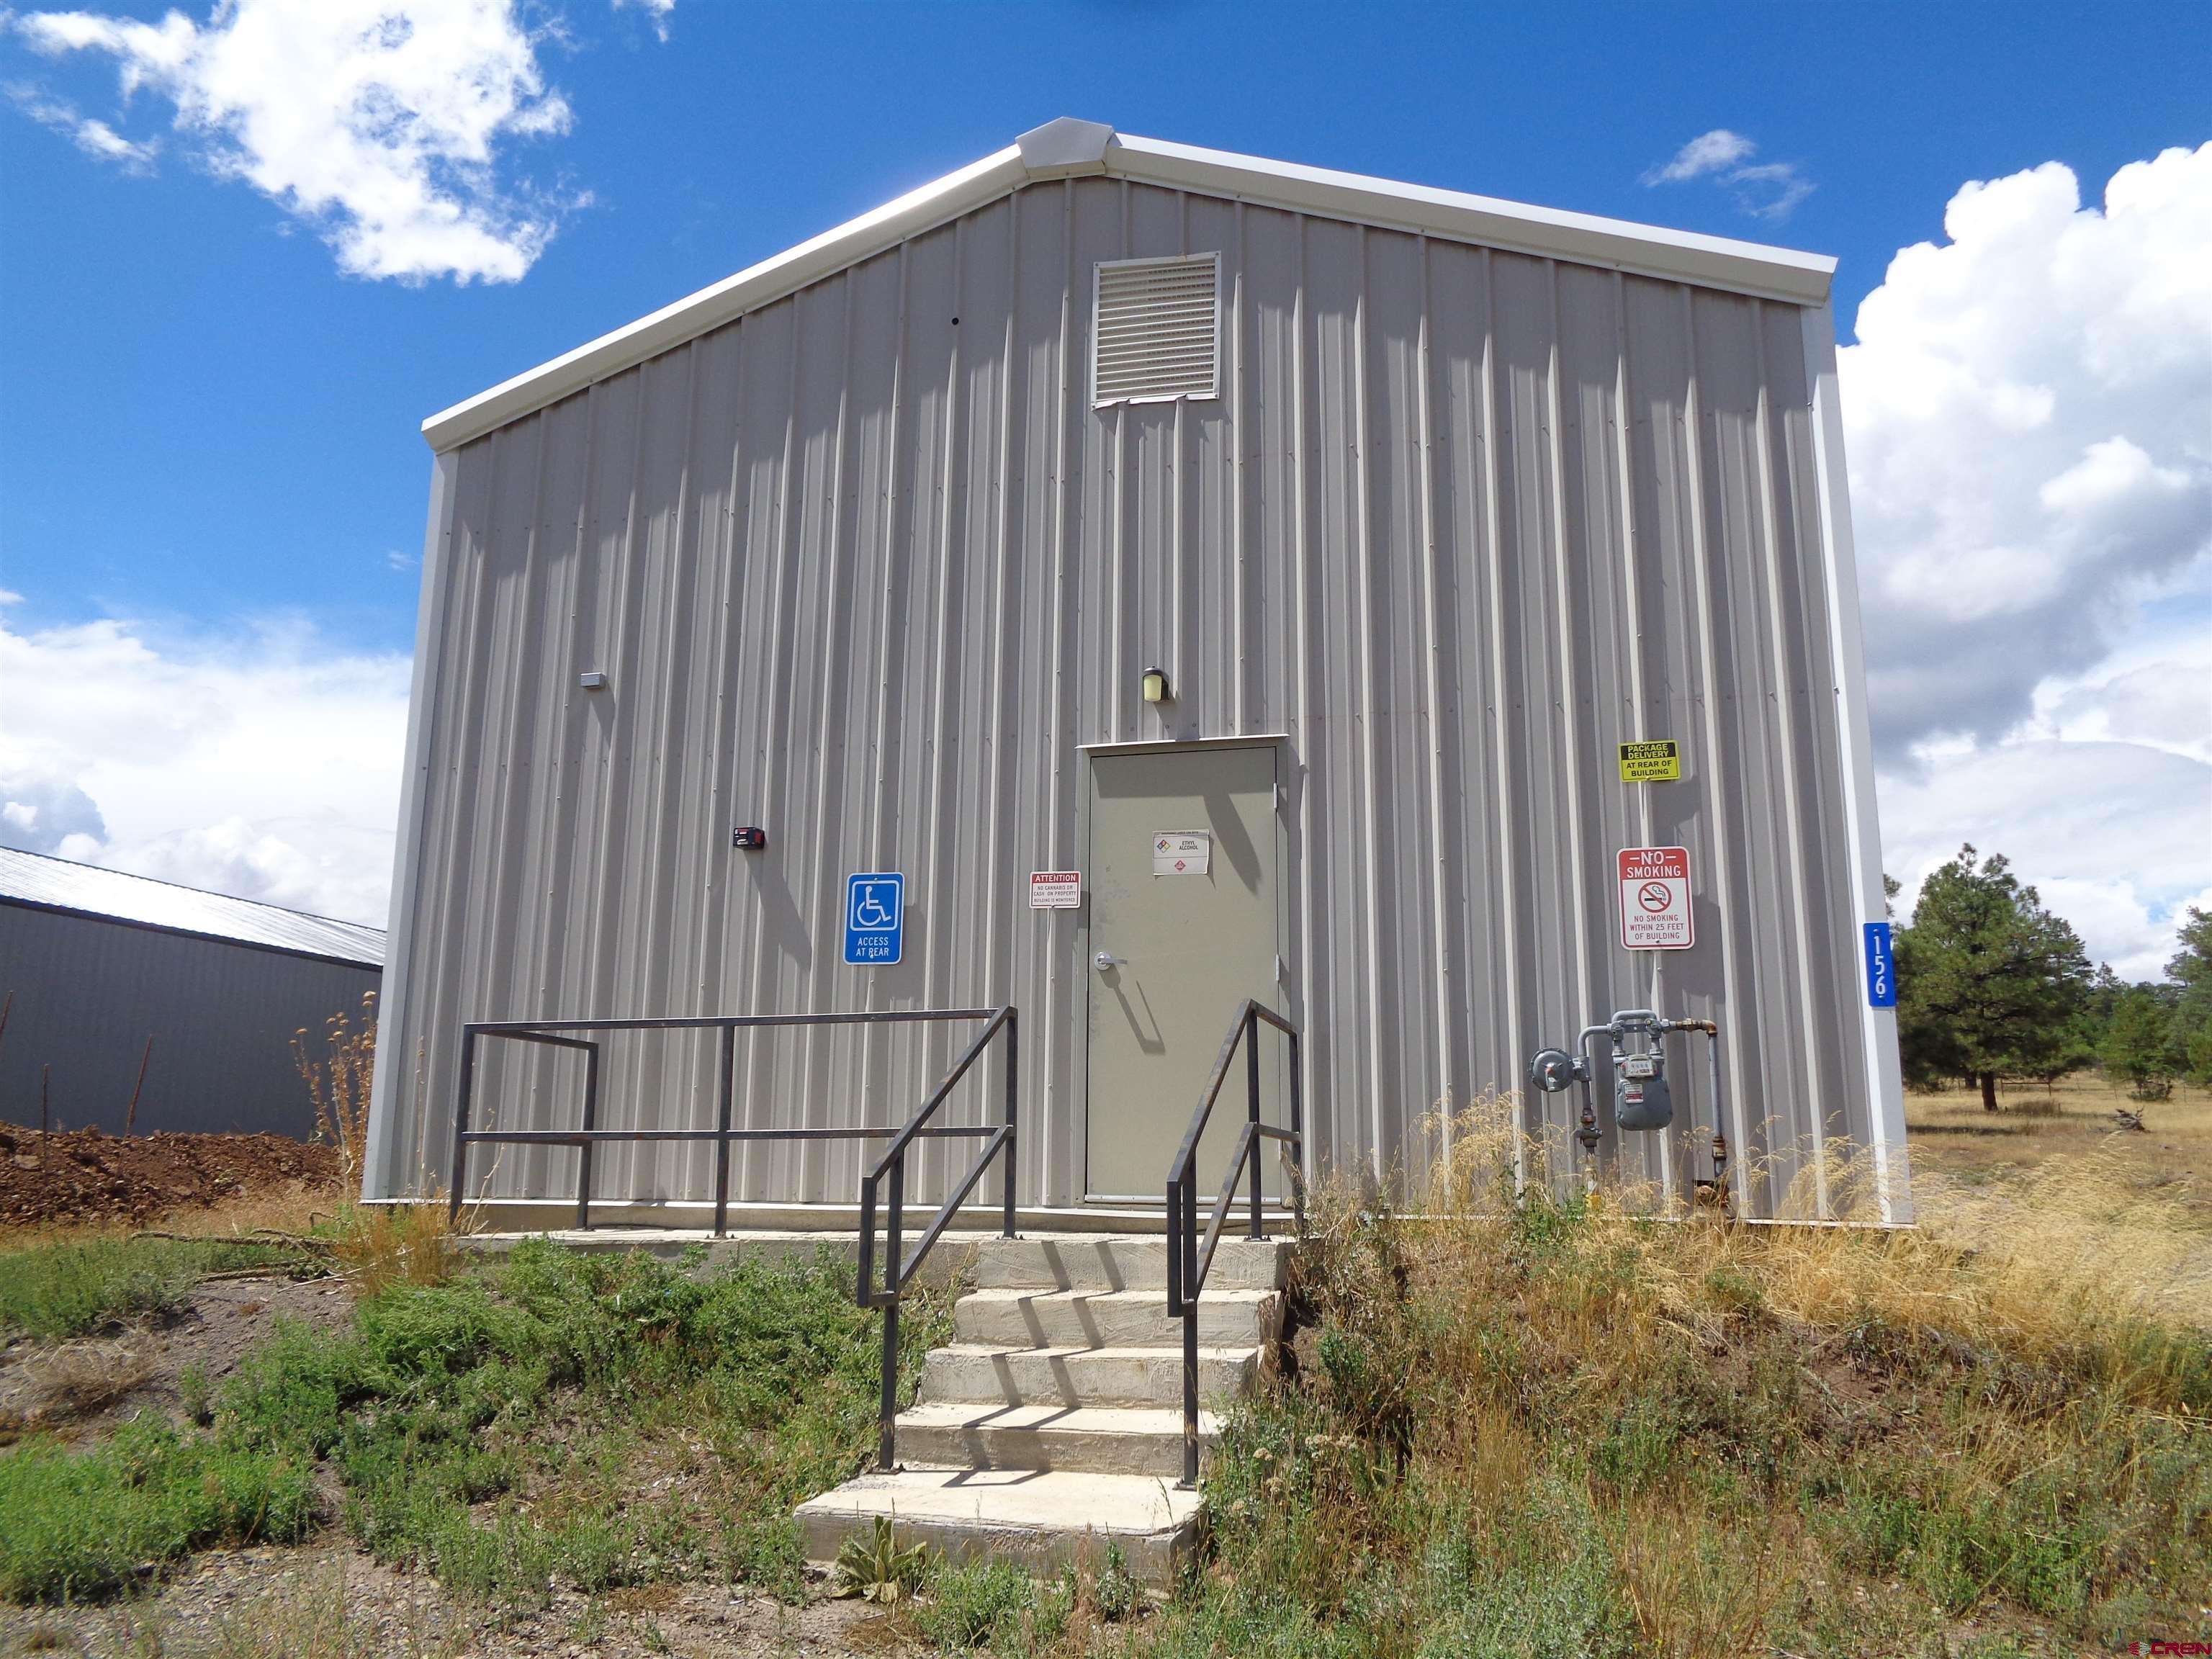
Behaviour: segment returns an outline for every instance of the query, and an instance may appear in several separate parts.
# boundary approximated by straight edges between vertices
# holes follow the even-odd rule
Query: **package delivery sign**
[[[897,872],[870,872],[848,875],[843,960],[847,965],[889,965],[899,963],[902,953],[903,910],[903,874]]]
[[[1618,855],[1621,935],[1623,947],[1632,950],[1689,949],[1694,943],[1687,850],[1680,847],[1622,848]]]

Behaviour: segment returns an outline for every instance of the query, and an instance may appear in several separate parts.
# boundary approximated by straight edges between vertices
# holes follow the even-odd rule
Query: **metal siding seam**
[[[1000,831],[1013,806],[1004,772],[1012,750],[1005,726],[1006,663],[1009,649],[1016,653],[1016,680],[1022,665],[1020,617],[1008,611],[1009,558],[1013,466],[1012,381],[1016,319],[1022,293],[1018,236],[1020,194],[1007,200],[1006,284],[997,416],[1000,430],[994,606],[997,622],[988,665],[989,690],[986,744],[989,761],[981,779],[988,795],[983,933],[984,975],[975,989],[985,1004],[1014,1000],[1020,981],[1011,922],[1002,940],[1000,925],[1000,900],[1006,884]],[[1002,1158],[1000,1182],[1001,1201],[1019,1191],[1019,1172],[1015,1157]],[[1004,963],[995,961],[1004,949]]]
[[[1074,785],[1066,772],[1066,648],[1070,627],[1067,571],[1067,518],[1073,494],[1068,472],[1068,430],[1078,417],[1070,408],[1074,387],[1071,366],[1075,284],[1073,181],[1063,180],[1060,190],[1063,252],[1057,361],[1052,535],[1053,588],[1050,701],[1052,724],[1048,742],[1051,859],[1075,865],[1074,829],[1066,811]],[[1078,1018],[1073,984],[1063,984],[1058,945],[1046,978],[1042,1058],[1047,1089],[1037,1130],[1040,1201],[1073,1201],[1077,1182],[1054,1189],[1054,1134],[1062,1115],[1052,1109],[1051,1083],[1055,1077],[1063,1018],[1072,1026]],[[1068,1059],[1070,1097],[1062,1105],[1071,1127],[1077,1119],[1076,1102],[1085,1099],[1085,1080],[1077,1074],[1084,1051],[1080,1042],[1070,1041]],[[1072,1133],[1068,1138],[1071,1150],[1081,1139]],[[1070,1006],[1062,1013],[1063,989]]]
[[[680,845],[683,816],[675,799],[684,775],[684,726],[678,691],[688,689],[690,675],[678,669],[682,614],[689,611],[690,590],[683,553],[683,535],[690,486],[690,466],[698,388],[696,341],[684,348],[684,404],[674,508],[666,519],[667,531],[662,555],[667,592],[661,623],[662,666],[653,784],[645,805],[650,826],[639,929],[647,957],[648,1006],[665,1006],[671,979],[672,916],[660,909],[680,892],[684,879]],[[665,1048],[658,1059],[661,1097],[685,1103],[691,1100],[692,1055],[680,1049],[672,1058]],[[662,1192],[685,1192],[702,1152],[677,1144],[660,1155]],[[678,848],[669,847],[672,832],[679,839]],[[673,873],[668,868],[672,853],[675,854]]]
[[[1504,977],[1511,1042],[1526,1042],[1522,1017],[1518,966],[1521,919],[1514,856],[1510,749],[1508,739],[1504,568],[1498,456],[1496,366],[1497,342],[1494,255],[1485,248],[1482,258],[1484,297],[1481,420],[1484,525],[1489,557],[1490,643],[1494,753],[1492,761],[1497,787],[1499,860],[1505,933],[1504,949],[1507,970]],[[1526,1133],[1518,1133],[1513,1139],[1516,1191],[1527,1185]],[[1508,1054],[1512,1076],[1518,1078],[1518,1049]]]
[[[730,683],[742,630],[743,584],[740,575],[739,480],[744,465],[744,398],[750,331],[741,322],[732,332],[729,475],[721,506],[720,623],[715,653],[710,800],[720,808],[715,821],[728,821],[734,803],[736,725],[731,706]],[[714,974],[720,1006],[729,1006],[732,929],[727,902],[702,913],[700,921],[702,963],[710,937],[714,945]],[[740,1196],[750,1193],[750,1141],[735,1146],[730,1170],[731,1190]],[[726,890],[733,896],[738,884],[733,875]],[[751,1048],[746,1044],[745,1060],[749,1070]]]
[[[1431,406],[1431,251],[1425,235],[1415,241],[1420,274],[1416,348],[1418,385],[1416,409],[1419,488],[1420,584],[1425,704],[1421,722],[1427,727],[1429,817],[1431,857],[1428,861],[1432,961],[1436,1000],[1433,1024],[1443,1103],[1441,1125],[1444,1159],[1450,1168],[1455,1097],[1451,1048],[1452,1017],[1447,908],[1449,854],[1443,804],[1444,714],[1442,690],[1440,632],[1437,595],[1438,550],[1434,506],[1433,426]]]
[[[1232,485],[1231,527],[1233,605],[1231,635],[1232,678],[1231,731],[1237,735],[1249,733],[1247,644],[1247,611],[1249,600],[1249,550],[1246,538],[1247,415],[1244,336],[1246,244],[1245,205],[1241,200],[1233,205],[1237,260],[1231,289],[1230,343],[1233,351],[1230,363]]]
[[[615,734],[605,750],[604,773],[610,832],[618,822],[622,831],[608,843],[618,851],[609,865],[613,875],[597,883],[599,892],[611,900],[612,916],[603,914],[596,939],[603,949],[611,944],[614,985],[602,985],[597,1006],[619,1006],[613,994],[617,987],[634,981],[636,963],[627,960],[629,937],[627,910],[635,890],[625,878],[634,866],[631,849],[637,812],[633,755],[641,722],[630,722],[618,706]],[[646,648],[633,632],[633,618],[642,618],[642,478],[649,406],[648,376],[641,365],[635,370],[635,398],[629,461],[624,476],[627,488],[616,591],[614,681],[618,691],[634,677],[644,685]],[[617,1183],[635,1197],[650,1196],[649,1189],[640,1191],[658,1171],[663,1153],[640,1143]],[[641,1055],[626,1068],[635,1079],[642,1069]],[[641,1098],[631,1121],[645,1116]],[[592,957],[596,967],[605,962],[597,949]]]
[[[536,419],[536,446],[532,467],[530,519],[525,532],[521,574],[510,643],[514,659],[498,788],[484,792],[497,801],[493,832],[485,837],[491,848],[492,872],[488,890],[503,908],[513,877],[510,862],[512,828],[525,816],[517,803],[528,770],[518,763],[522,755],[523,710],[526,702],[525,665],[537,655],[527,646],[538,635],[529,624],[539,592],[539,527],[543,518],[546,454],[550,422],[542,415]],[[497,988],[490,1004],[497,1011],[514,1008],[515,970],[526,974],[538,952],[520,954],[518,939],[506,940],[489,966],[489,981]],[[550,1100],[552,1080],[560,1075],[549,1054],[531,1053],[522,1066],[525,1099]],[[539,1188],[546,1182],[550,1149],[536,1149],[537,1156],[525,1158],[525,1180]]]
[[[946,774],[950,766],[948,727],[955,556],[953,544],[956,456],[960,450],[961,373],[960,335],[957,325],[949,330],[938,489],[936,608],[933,631],[935,669],[927,775],[929,802],[923,854],[926,883],[935,884],[941,872]],[[931,894],[932,918],[924,945],[922,997],[926,1000],[944,994],[944,956],[952,907],[938,905],[944,894]],[[915,1197],[935,1194],[944,1160],[936,1144],[919,1146],[914,1182]],[[957,308],[963,296],[967,219],[953,223],[951,301]],[[925,1072],[939,1070],[941,1042],[937,1033],[925,1030],[916,1044]]]
[[[587,586],[596,593],[598,560],[591,546],[591,514],[599,442],[599,411],[607,398],[596,386],[574,405],[573,417],[582,432],[575,510],[572,534],[567,636],[573,661],[578,640],[597,632],[585,617]],[[569,822],[573,832],[587,815],[597,811],[587,793],[591,727],[582,726],[575,740],[575,764],[570,767],[568,731],[562,732],[561,768]],[[587,857],[587,839],[580,833],[571,833],[560,855],[559,863],[569,878],[563,884],[570,892],[580,891],[582,884],[573,879],[578,861]],[[563,963],[564,988],[572,975],[579,985],[588,983],[592,964],[580,952],[566,952]],[[554,860],[549,860],[549,885],[544,899],[549,912],[553,908],[554,886],[550,883]],[[564,915],[562,924],[564,940],[578,918]]]
[[[1582,743],[1576,704],[1574,632],[1572,619],[1563,441],[1561,319],[1557,260],[1546,260],[1546,290],[1549,300],[1545,451],[1550,472],[1549,506],[1560,695],[1572,878],[1569,895],[1573,914],[1575,956],[1581,1003],[1585,1009],[1595,1009],[1589,950],[1595,918],[1589,913],[1589,884],[1581,799]],[[1612,1138],[1616,1168],[1622,1158],[1617,1130]]]
[[[780,812],[783,805],[781,766],[789,711],[781,692],[787,681],[786,649],[794,630],[786,611],[792,603],[793,556],[790,542],[798,384],[803,340],[795,299],[779,303],[787,305],[788,343],[782,428],[771,514],[773,544],[766,550],[771,574],[766,623],[770,637],[763,681],[764,694],[755,706],[763,709],[760,798],[767,811]],[[750,930],[748,1012],[772,1013],[775,985],[769,957],[768,929],[764,909],[756,905]],[[775,1097],[775,1075],[784,1060],[771,1038],[753,1042],[746,1066],[744,1112],[747,1127],[757,1127],[751,1103],[758,1097]],[[771,1179],[781,1165],[788,1175],[800,1161],[778,1143],[766,1143]],[[739,416],[740,445],[743,448],[744,416]],[[763,1070],[768,1073],[767,1088],[760,1086]]]
[[[1850,861],[1853,910],[1862,924],[1887,917],[1879,823],[1866,692],[1863,637],[1831,309],[1826,305],[1801,310],[1808,380],[1813,404],[1815,476],[1820,511],[1832,669],[1836,679],[1840,780],[1846,805],[1844,826]],[[1913,1214],[1895,1011],[1875,1008],[1854,988],[1870,1096],[1869,1119],[1881,1217],[1886,1223],[1910,1224]]]
[[[1620,559],[1627,622],[1626,641],[1628,658],[1629,706],[1637,740],[1647,738],[1642,633],[1644,611],[1638,570],[1634,514],[1634,483],[1629,440],[1629,352],[1626,278],[1616,270],[1612,278],[1616,360],[1613,408],[1613,449],[1618,478]],[[1649,787],[1626,785],[1635,802],[1634,815],[1641,843],[1649,847],[1654,841]],[[1678,1194],[1671,1164],[1672,1136],[1660,1136],[1662,1191],[1671,1200]],[[1650,1006],[1664,1012],[1664,953],[1653,952]]]
[[[1385,1174],[1382,1059],[1380,915],[1382,904],[1376,807],[1377,792],[1376,727],[1382,717],[1374,682],[1375,629],[1372,530],[1373,459],[1370,439],[1367,336],[1370,274],[1366,228],[1358,231],[1358,270],[1352,328],[1353,442],[1358,454],[1352,472],[1357,562],[1355,623],[1348,671],[1358,675],[1352,712],[1360,731],[1363,793],[1360,812],[1364,852],[1359,894],[1364,908],[1364,982],[1367,1018],[1364,1020],[1368,1075],[1370,1168],[1378,1182]]]
[[[1329,1114],[1326,1132],[1310,1136],[1335,1152],[1334,1101],[1319,1090],[1323,1053],[1332,1051],[1325,1033],[1313,1024],[1316,1010],[1311,962],[1319,955],[1314,939],[1313,735],[1310,690],[1312,659],[1310,591],[1309,504],[1306,463],[1305,322],[1307,307],[1308,220],[1297,216],[1297,253],[1291,318],[1291,364],[1293,566],[1297,660],[1291,683],[1296,686],[1294,725],[1299,763],[1297,884],[1299,891],[1300,933],[1293,971],[1301,993],[1302,1025],[1309,1029],[1309,1040],[1300,1045],[1307,1077],[1302,1081],[1310,1131],[1322,1130],[1323,1112]],[[1309,1172],[1318,1166],[1319,1145],[1306,1152]]]
[[[373,1071],[371,1110],[361,1197],[398,1197],[402,1185],[398,1169],[403,1142],[398,1118],[405,1102],[401,1076],[413,1074],[407,1058],[408,1034],[419,969],[416,962],[416,880],[423,848],[428,775],[437,732],[437,678],[432,664],[442,644],[456,458],[449,453],[434,457],[409,707],[409,718],[387,927],[387,969],[379,1005],[379,1063]],[[393,1039],[391,1051],[385,1048],[386,1033]]]
[[[1184,635],[1186,565],[1185,526],[1185,482],[1189,439],[1185,416],[1189,399],[1178,397],[1174,403],[1169,461],[1170,564],[1165,622],[1171,672],[1181,678],[1187,658],[1183,651]],[[1188,196],[1177,192],[1178,243],[1184,254],[1188,252]],[[1216,381],[1218,378],[1218,264],[1216,261]]]
[[[1691,550],[1696,582],[1698,650],[1705,711],[1706,768],[1712,781],[1707,795],[1714,831],[1712,840],[1723,960],[1723,981],[1728,1006],[1724,1031],[1733,1086],[1727,1092],[1732,1109],[1739,1166],[1748,1160],[1750,1144],[1745,1116],[1746,1079],[1741,1026],[1747,1000],[1740,995],[1740,965],[1730,899],[1733,892],[1729,852],[1731,823],[1718,727],[1719,690],[1716,674],[1711,576],[1705,539],[1699,398],[1699,364],[1692,289],[1682,284],[1686,379],[1683,421],[1686,483],[1689,494]],[[1771,1210],[1774,1195],[1771,1166],[1763,1172]],[[1748,1198],[1751,1177],[1746,1170],[1739,1176],[1739,1192]]]
[[[1785,832],[1789,844],[1795,944],[1792,965],[1798,982],[1802,1042],[1818,1207],[1821,1219],[1833,1219],[1826,1159],[1825,1124],[1815,1048],[1819,1029],[1814,1006],[1810,952],[1812,940],[1807,904],[1808,884],[1790,684],[1791,658],[1784,628],[1777,505],[1771,462],[1769,386],[1762,301],[1750,300],[1757,379],[1754,418],[1758,447],[1758,483],[1767,577],[1767,618],[1772,660],[1770,694],[1775,699],[1783,774]]]
[[[849,665],[841,664],[839,642],[849,638],[851,629],[839,627],[839,610],[849,586],[841,577],[844,538],[842,533],[848,422],[853,375],[854,291],[859,274],[848,269],[839,279],[842,301],[837,406],[829,488],[824,611],[826,616],[816,738],[817,759],[809,813],[814,830],[805,852],[806,876],[801,890],[813,895],[819,914],[829,914],[823,901],[835,891],[827,869],[830,839],[827,820],[831,787],[831,729],[842,730],[844,688],[852,679]],[[829,1188],[830,1170],[842,1157],[833,1143],[805,1142],[800,1145],[801,1192]],[[801,1097],[811,1102],[816,1092],[813,1082],[818,1044],[809,1033],[801,1051]],[[824,1006],[833,970],[825,953],[814,958],[814,1006]],[[824,1060],[824,1070],[835,1075],[840,1057],[833,1042]]]

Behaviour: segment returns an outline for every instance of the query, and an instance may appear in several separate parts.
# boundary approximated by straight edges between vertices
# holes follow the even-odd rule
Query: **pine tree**
[[[2108,1074],[2127,1079],[2132,1097],[2146,1100],[2163,1099],[2170,1096],[2173,1080],[2187,1063],[2177,1035],[2172,987],[2143,984],[2124,987],[2115,1000],[2100,1055]]]
[[[2185,1075],[2198,1085],[2212,1088],[2212,913],[2191,906],[2179,931],[2180,951],[2166,964],[2166,975],[2179,988],[2172,1018],[2175,1037],[2181,1048]]]
[[[1995,1111],[1999,1076],[2054,1076],[2077,1042],[2077,1019],[2093,981],[2082,942],[2065,922],[2043,908],[2035,889],[2020,884],[2002,854],[1983,860],[1969,844],[1924,881],[1910,923],[1897,937],[1900,1039],[1908,1080],[1958,1078],[1978,1085],[1984,1109]]]

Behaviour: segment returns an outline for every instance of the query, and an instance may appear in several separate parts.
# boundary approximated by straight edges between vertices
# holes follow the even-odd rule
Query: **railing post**
[[[1011,1240],[1016,1237],[1017,1174],[1018,1166],[1017,1139],[1018,1060],[1018,1013],[1010,1007],[1006,1018],[1006,1066],[1004,1117],[1006,1133],[1002,1165],[1003,1201],[1002,1237]]]
[[[1303,1240],[1306,1231],[1304,1206],[1305,1170],[1304,1163],[1302,1037],[1295,1029],[1287,1033],[1289,1049],[1289,1068],[1288,1088],[1290,1126],[1294,1138],[1291,1146],[1294,1224],[1297,1237]]]
[[[1244,1019],[1244,1040],[1247,1055],[1248,1122],[1256,1127],[1261,1121],[1259,1036],[1260,1024],[1256,1010],[1248,1002]],[[1262,1237],[1263,1176],[1265,1159],[1260,1152],[1260,1138],[1252,1136],[1248,1154],[1251,1163],[1249,1237],[1255,1240]]]
[[[455,1124],[451,1184],[449,1193],[449,1220],[458,1220],[464,1189],[467,1144],[466,1136],[471,1121],[474,1065],[477,1033],[465,1025],[460,1064],[461,1073]]]
[[[875,1176],[869,1174],[862,1176],[860,1193],[860,1230],[859,1243],[857,1304],[865,1310],[875,1305],[873,1292],[877,1189]]]
[[[727,1024],[721,1028],[718,1093],[715,1183],[714,1237],[726,1237],[731,1130],[734,1087],[734,1057],[736,1027]]]
[[[899,1282],[902,1218],[904,1155],[902,1152],[893,1160],[890,1172],[889,1210],[885,1253],[884,1316],[878,1454],[878,1470],[888,1474],[895,1468],[895,1421],[897,1407],[899,1318],[902,1288]]]
[[[586,1048],[586,1069],[581,1127],[587,1136],[596,1128],[599,1068],[600,1042],[593,1041]],[[592,1181],[595,1143],[586,1139],[580,1149],[576,1222],[578,1231],[587,1231],[590,1225],[589,1212]]]
[[[1180,1486],[1187,1491],[1197,1486],[1199,1469],[1198,1420],[1199,1417],[1198,1318],[1200,1286],[1197,1281],[1195,1230],[1195,1181],[1186,1176],[1182,1246],[1186,1252],[1183,1270],[1185,1296],[1182,1310],[1183,1473]]]
[[[1170,1317],[1179,1317],[1182,1312],[1183,1291],[1182,1284],[1181,1183],[1171,1177],[1166,1188],[1168,1299],[1168,1313]]]

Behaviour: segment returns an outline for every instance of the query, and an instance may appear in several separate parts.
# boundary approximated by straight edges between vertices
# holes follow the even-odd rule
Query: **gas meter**
[[[1606,1022],[1586,1027],[1578,1036],[1572,1054],[1560,1048],[1546,1048],[1533,1058],[1529,1073],[1531,1085],[1546,1093],[1560,1092],[1579,1082],[1583,1101],[1576,1137],[1584,1151],[1586,1178],[1595,1181],[1595,1157],[1601,1138],[1591,1088],[1594,1069],[1589,1050],[1593,1038],[1602,1036],[1609,1038],[1609,1067],[1613,1090],[1613,1123],[1620,1132],[1647,1132],[1665,1129],[1674,1121],[1674,1111],[1662,1040],[1668,1034],[1704,1031],[1708,1038],[1715,1143],[1713,1188],[1720,1185],[1727,1151],[1720,1133],[1721,1093],[1717,1026],[1711,1021],[1668,1018],[1648,1008],[1616,1011]]]

